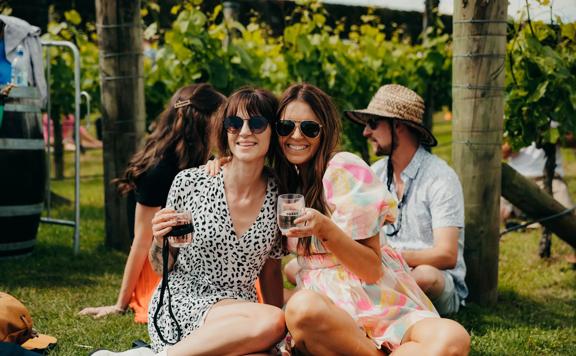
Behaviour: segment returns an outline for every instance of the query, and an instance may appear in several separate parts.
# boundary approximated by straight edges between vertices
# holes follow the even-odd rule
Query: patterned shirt
[[[466,268],[463,256],[464,242],[464,204],[462,188],[458,177],[454,171],[446,162],[426,151],[423,147],[419,147],[411,161],[401,174],[401,178],[404,183],[404,196],[400,198],[396,196],[396,190],[392,182],[391,193],[400,201],[398,218],[395,224],[389,224],[384,226],[381,232],[381,239],[397,250],[419,250],[433,247],[434,243],[433,229],[445,227],[459,227],[459,233],[457,262],[455,268],[446,271],[453,277],[458,295],[462,301],[467,297],[468,291],[465,281]],[[383,158],[372,165],[372,169],[385,184],[387,180],[387,164],[388,158]],[[394,227],[399,228],[399,232],[394,236],[388,236],[394,231]]]

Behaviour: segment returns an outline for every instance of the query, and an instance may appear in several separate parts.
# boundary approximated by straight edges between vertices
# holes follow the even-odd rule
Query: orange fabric
[[[161,279],[152,269],[148,259],[146,259],[142,270],[129,304],[129,307],[134,311],[136,323],[147,323],[148,312],[148,308],[152,295]],[[258,302],[263,304],[263,299],[259,281],[258,278],[255,285],[257,293]]]
[[[263,303],[263,299],[261,290],[259,280],[258,278],[255,285],[258,299],[259,304],[260,303]]]
[[[146,259],[130,301],[129,306],[134,311],[136,323],[147,323],[148,312],[148,308],[152,295],[161,279],[152,269],[148,259]]]

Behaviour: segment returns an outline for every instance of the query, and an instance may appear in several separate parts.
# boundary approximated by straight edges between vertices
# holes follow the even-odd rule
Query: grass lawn
[[[103,245],[104,237],[103,187],[101,161],[101,151],[90,151],[82,156],[81,215],[81,231],[80,254],[74,257],[72,249],[72,228],[44,224],[40,226],[37,245],[32,255],[25,258],[0,261],[0,289],[18,297],[29,309],[35,322],[35,329],[59,338],[58,346],[52,351],[51,355],[85,355],[94,348],[127,349],[135,339],[148,340],[146,326],[134,324],[132,315],[113,316],[98,320],[76,315],[82,307],[114,303],[120,285],[126,254],[106,249]],[[472,355],[576,355],[576,271],[561,257],[571,251],[567,245],[555,237],[553,241],[553,258],[542,261],[537,255],[539,230],[532,230],[525,232],[508,234],[500,241],[499,300],[498,305],[487,307],[470,304],[455,317],[472,334]],[[433,151],[449,161],[450,155],[450,125],[446,122],[437,122],[435,130],[441,144]],[[564,150],[565,168],[571,193],[576,193],[576,159],[573,151]],[[54,191],[67,197],[73,197],[73,180],[68,178],[51,184]],[[71,207],[55,209],[52,215],[61,218],[72,218]],[[69,164],[73,160],[69,153],[66,158]],[[70,169],[65,176],[73,177]]]

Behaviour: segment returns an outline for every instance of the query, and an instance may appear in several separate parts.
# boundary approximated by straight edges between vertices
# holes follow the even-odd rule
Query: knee
[[[419,265],[414,268],[411,273],[419,287],[426,293],[433,289],[440,283],[439,277],[442,277],[442,274],[438,273],[439,270],[429,265]]]
[[[459,356],[468,355],[470,348],[470,336],[463,326],[452,320],[447,319],[443,319],[445,326],[443,332],[438,335],[435,347],[431,347],[435,350],[434,354],[446,356]]]
[[[288,281],[294,285],[296,285],[296,276],[300,270],[300,267],[298,263],[296,258],[286,264],[283,271]]]
[[[322,327],[322,321],[327,315],[329,309],[321,295],[315,292],[307,290],[300,290],[293,295],[288,302],[285,309],[286,324],[291,333],[304,333],[312,327],[317,329]]]
[[[263,350],[272,346],[280,340],[286,334],[286,325],[283,311],[277,307],[267,306],[264,310],[253,318],[250,327],[252,331],[251,338],[256,345],[260,346],[259,348]]]

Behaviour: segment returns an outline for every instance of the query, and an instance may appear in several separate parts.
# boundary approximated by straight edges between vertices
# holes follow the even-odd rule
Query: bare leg
[[[298,349],[306,354],[315,355],[383,355],[374,344],[356,324],[350,315],[338,307],[328,298],[315,292],[307,290],[300,290],[293,295],[286,306],[286,323]]]
[[[284,316],[282,310],[274,306],[233,300],[223,300],[212,307],[207,316],[204,325],[172,347],[168,348],[168,356],[187,355],[242,355],[263,352],[269,349],[279,341],[285,334]]]
[[[291,289],[284,288],[283,290],[283,294],[284,304],[286,304],[294,293],[297,291],[297,288]]]
[[[298,263],[296,258],[294,258],[285,265],[283,270],[285,275],[287,279],[291,284],[296,285],[296,276],[300,270],[301,269]]]
[[[419,286],[430,299],[434,299],[440,296],[443,291],[445,286],[444,273],[440,270],[432,266],[428,265],[420,265],[411,270],[411,274],[414,278]]]
[[[395,356],[408,355],[431,355],[445,356],[468,355],[470,348],[470,337],[467,331],[458,323],[449,319],[431,318],[421,320],[417,322],[408,329],[404,336],[401,346],[394,351],[391,355]]]

